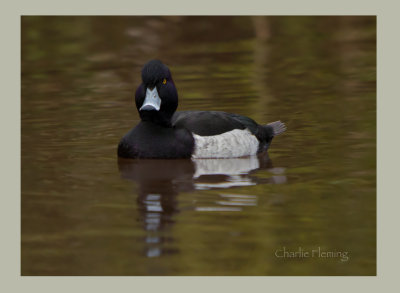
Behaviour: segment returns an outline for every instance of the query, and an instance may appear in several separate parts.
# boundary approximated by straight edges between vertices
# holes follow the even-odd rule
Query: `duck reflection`
[[[137,200],[141,223],[144,229],[148,232],[145,240],[147,244],[146,253],[147,257],[157,257],[164,253],[174,253],[163,249],[162,243],[173,241],[164,237],[160,232],[173,224],[173,216],[179,212],[176,196],[182,192],[189,192],[194,190],[219,189],[268,183],[277,184],[286,182],[286,176],[282,175],[284,168],[274,168],[268,154],[264,153],[256,156],[241,158],[219,159],[209,159],[153,160],[127,159],[119,158],[118,165],[122,178],[136,182],[138,187],[138,195]],[[268,178],[259,178],[254,174],[262,169],[266,169],[275,175]],[[203,208],[193,208],[199,211]]]

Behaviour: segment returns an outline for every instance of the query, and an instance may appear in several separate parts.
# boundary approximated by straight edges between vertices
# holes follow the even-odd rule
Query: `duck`
[[[220,111],[204,111],[200,110],[186,111],[176,111],[178,107],[178,93],[169,68],[161,60],[154,59],[146,63],[143,67],[141,73],[142,82],[138,87],[135,93],[135,103],[141,120],[138,124],[122,137],[118,145],[117,156],[123,158],[144,159],[233,158],[251,156],[264,152],[268,150],[274,137],[286,131],[286,127],[283,122],[277,121],[266,124],[259,124],[252,119],[242,115]]]

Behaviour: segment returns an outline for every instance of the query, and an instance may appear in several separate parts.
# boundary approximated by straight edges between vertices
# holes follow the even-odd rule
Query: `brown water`
[[[21,100],[22,128],[22,189],[21,200],[22,275],[376,275],[376,24],[374,17],[180,17],[22,17],[22,96]],[[134,91],[140,82],[140,68],[155,56],[170,66],[180,97],[179,110],[221,110],[249,116],[261,123],[282,120],[288,125],[288,131],[274,140],[269,153],[256,157],[227,160],[117,160],[116,149],[119,139],[140,120],[133,102]]]

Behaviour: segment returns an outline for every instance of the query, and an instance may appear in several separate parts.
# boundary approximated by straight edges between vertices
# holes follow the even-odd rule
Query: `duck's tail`
[[[283,122],[279,121],[277,121],[269,123],[265,126],[272,128],[272,136],[276,136],[280,134],[281,134],[287,130],[286,126]]]
[[[274,121],[276,122],[272,122],[265,125],[260,125],[260,130],[257,137],[260,143],[259,148],[259,152],[261,152],[267,150],[270,146],[272,139],[276,136],[286,131],[286,125],[280,121]]]

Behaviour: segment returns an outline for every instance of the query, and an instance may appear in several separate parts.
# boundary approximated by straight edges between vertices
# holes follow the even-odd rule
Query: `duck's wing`
[[[203,136],[211,136],[221,134],[236,129],[249,129],[253,134],[257,133],[259,127],[257,123],[253,120],[251,118],[236,114],[219,111],[181,111],[175,113],[172,118],[172,123],[174,127],[181,128],[185,128],[198,135]]]

